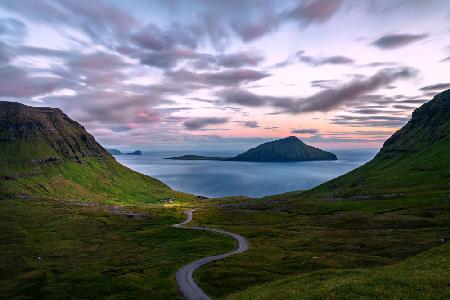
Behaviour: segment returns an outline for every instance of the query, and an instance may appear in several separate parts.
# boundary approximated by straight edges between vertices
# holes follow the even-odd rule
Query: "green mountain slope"
[[[338,158],[334,154],[305,144],[295,136],[291,136],[286,138],[273,141],[262,144],[243,153],[238,155],[235,157],[227,160],[238,161],[270,162],[299,161],[324,160],[335,160]]]
[[[311,194],[323,192],[331,196],[342,197],[361,195],[397,194],[442,191],[450,191],[450,89],[437,95],[430,101],[414,111],[411,120],[384,143],[383,147],[373,160],[355,170],[326,183],[310,191]]]
[[[92,200],[99,200],[152,202],[176,194],[168,186],[153,178],[140,174],[121,165],[102,147],[95,140],[80,124],[72,120],[59,109],[30,107],[22,104],[11,102],[0,102],[0,197],[9,198],[18,196],[25,197],[51,197],[63,199],[70,198]],[[178,197],[185,196],[180,193]]]

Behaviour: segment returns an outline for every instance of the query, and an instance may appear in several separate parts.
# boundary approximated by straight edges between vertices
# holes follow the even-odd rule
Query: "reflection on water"
[[[116,156],[117,160],[124,165],[139,172],[159,179],[175,190],[211,197],[219,197],[237,195],[242,195],[254,197],[258,197],[291,191],[308,189],[352,170],[373,158],[378,150],[332,150],[338,157],[337,161],[290,162],[284,163],[237,162],[229,161],[190,161],[170,160],[162,159],[166,157],[179,156],[186,152],[147,152],[140,156]],[[191,154],[210,156],[234,156],[240,151],[232,152],[195,151]]]

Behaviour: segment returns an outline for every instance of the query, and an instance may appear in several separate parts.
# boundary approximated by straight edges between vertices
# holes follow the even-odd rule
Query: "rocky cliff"
[[[79,160],[85,157],[109,157],[110,155],[106,150],[97,143],[93,136],[88,133],[83,126],[72,120],[59,109],[55,108],[41,107],[30,107],[19,103],[0,101],[0,147],[2,150],[2,159],[19,159],[26,158],[30,159],[69,158]],[[22,152],[24,156],[19,156]]]

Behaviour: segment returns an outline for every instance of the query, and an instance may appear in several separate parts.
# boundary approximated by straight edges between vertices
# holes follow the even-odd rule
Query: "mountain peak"
[[[294,136],[288,136],[288,137],[281,139],[284,140],[288,140],[297,141],[301,141],[298,137]]]
[[[25,153],[29,159],[40,160],[45,159],[72,158],[78,160],[84,157],[103,157],[109,155],[81,125],[77,122],[71,119],[58,108],[42,107],[31,107],[20,103],[14,102],[0,101],[0,145],[2,148],[2,154],[4,159],[12,159],[16,158],[16,153]]]
[[[234,157],[230,160],[240,161],[271,162],[300,161],[323,160],[336,160],[337,158],[335,154],[307,145],[295,136],[291,136],[266,143],[260,145]]]

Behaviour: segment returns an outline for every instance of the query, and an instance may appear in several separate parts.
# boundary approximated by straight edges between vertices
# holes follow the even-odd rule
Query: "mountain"
[[[44,107],[31,107],[19,103],[0,101],[0,166],[0,197],[53,197],[64,198],[151,202],[163,198],[173,196],[175,192],[158,180],[133,171],[121,165],[78,123],[72,120],[59,109]]]
[[[326,160],[336,160],[337,158],[335,154],[307,145],[295,136],[291,136],[286,138],[265,143],[258,146],[236,156],[227,158],[223,157],[210,157],[194,155],[185,155],[177,157],[172,157],[167,159],[186,160],[212,160],[235,161],[264,162],[284,162],[303,161]]]
[[[359,195],[400,194],[415,192],[444,191],[450,189],[450,90],[446,90],[414,111],[410,120],[405,126],[393,134],[385,143],[375,158],[366,164],[346,174],[330,181],[312,190],[311,193],[325,192],[332,196],[342,197]]]
[[[229,160],[238,161],[271,162],[305,161],[320,160],[336,160],[337,158],[335,154],[307,145],[295,136],[291,136],[286,138],[273,141],[262,144],[243,153]]]

